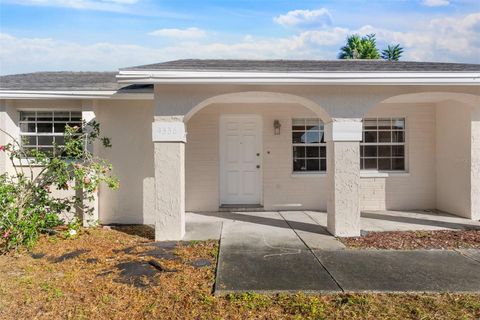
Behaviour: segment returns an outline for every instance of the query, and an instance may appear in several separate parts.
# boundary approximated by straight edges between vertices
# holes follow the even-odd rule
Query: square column
[[[96,226],[99,220],[99,191],[95,192],[90,199],[86,197],[85,192],[81,190],[76,190],[76,196],[82,200],[82,204],[80,206],[76,211],[77,216],[81,219],[83,227],[87,227]],[[94,100],[83,100],[82,103],[82,121],[84,121],[88,124],[96,119],[96,114],[97,102]],[[86,149],[95,156],[98,151],[98,146],[95,146],[95,143],[91,143],[87,141],[86,144]]]
[[[15,137],[19,137],[19,127],[14,118],[18,111],[14,107],[14,100],[0,100],[0,128],[6,132],[0,132],[0,145],[2,146],[14,142],[6,133]],[[7,172],[12,173],[13,168],[10,160],[5,152],[0,152],[0,174],[7,173]]]
[[[325,125],[325,139],[327,143],[327,176],[329,192],[329,198],[327,206],[327,228],[329,232],[336,236],[351,237],[360,235],[360,212],[359,199],[360,177],[360,152],[359,143],[362,139],[362,124],[361,119],[334,118],[332,122]]]
[[[175,120],[175,118],[165,117],[165,119],[155,121],[152,125],[152,136],[154,143],[155,187],[155,241],[174,240],[181,240],[185,233],[185,148],[186,136],[184,123]]]
[[[471,191],[470,198],[471,196],[470,205],[470,219],[475,220],[480,220],[480,106],[472,107],[471,116],[471,158],[471,168],[470,185]]]

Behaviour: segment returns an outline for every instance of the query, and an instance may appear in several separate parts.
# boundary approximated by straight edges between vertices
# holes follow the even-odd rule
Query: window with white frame
[[[307,119],[292,119],[292,134],[293,156],[293,172],[326,172],[326,144],[324,141],[324,124],[320,119],[312,118]]]
[[[405,118],[367,118],[363,120],[363,139],[360,145],[361,163],[361,170],[387,171],[405,171],[406,164],[405,157]]]
[[[49,154],[53,154],[59,147],[64,146],[64,138],[65,128],[67,124],[72,127],[77,126],[81,127],[82,123],[82,113],[75,111],[20,111],[20,123],[19,121],[21,143],[23,147],[27,152],[30,150],[37,150]]]

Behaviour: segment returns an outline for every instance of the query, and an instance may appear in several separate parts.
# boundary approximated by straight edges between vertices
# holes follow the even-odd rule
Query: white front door
[[[220,119],[220,198],[221,204],[260,204],[261,198],[261,117],[256,115],[223,115]]]

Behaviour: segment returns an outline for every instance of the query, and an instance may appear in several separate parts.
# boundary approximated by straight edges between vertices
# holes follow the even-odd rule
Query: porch
[[[329,233],[338,236],[358,236],[363,228],[359,212],[389,211],[383,215],[390,217],[390,224],[380,224],[392,229],[403,219],[393,218],[400,212],[436,209],[475,220],[479,219],[478,201],[477,138],[479,114],[469,96],[444,93],[420,93],[396,95],[358,108],[350,108],[339,102],[324,107],[302,96],[276,92],[247,91],[216,95],[202,101],[180,116],[156,116],[154,124],[156,205],[159,210],[155,215],[158,240],[180,239],[184,231],[182,211],[203,212],[215,212],[224,206],[257,207],[268,212],[306,210],[326,212],[322,218]],[[187,135],[176,141],[155,139],[155,132],[184,125]],[[331,94],[321,87],[322,93],[316,92],[318,98]],[[168,94],[158,87],[159,95]],[[356,94],[364,94],[352,88]]]
[[[292,229],[303,241],[309,243],[312,248],[327,250],[335,250],[345,248],[327,230],[327,213],[320,211],[253,211],[248,212],[186,212],[186,232],[183,240],[197,240],[220,239],[223,225],[241,222],[250,224],[259,230],[264,226],[268,229],[272,227]],[[400,211],[382,210],[378,211],[363,211],[360,218],[361,232],[414,231],[480,229],[480,222],[436,210],[422,210]]]

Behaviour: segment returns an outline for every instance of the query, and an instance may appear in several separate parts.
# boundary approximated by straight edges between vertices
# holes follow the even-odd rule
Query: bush
[[[62,213],[74,213],[82,209],[84,215],[92,214],[93,208],[84,206],[84,200],[93,200],[96,191],[101,183],[106,183],[109,188],[117,189],[119,185],[118,179],[111,174],[112,166],[107,161],[93,156],[89,149],[98,139],[104,147],[111,147],[110,138],[100,138],[100,125],[94,121],[89,123],[84,122],[81,127],[66,127],[64,146],[55,146],[53,152],[49,154],[35,150],[25,150],[19,142],[6,132],[0,129],[5,134],[14,142],[0,147],[0,152],[5,152],[10,160],[14,170],[13,174],[3,173],[0,177],[0,250],[4,252],[24,246],[29,248],[33,246],[41,233],[52,232],[52,228],[64,223],[58,216]],[[63,198],[54,198],[52,193],[53,188],[60,190],[73,190],[75,195]],[[34,166],[39,168],[39,173],[34,173]],[[67,221],[72,225],[78,225],[76,221]],[[23,160],[27,165],[19,165]]]

